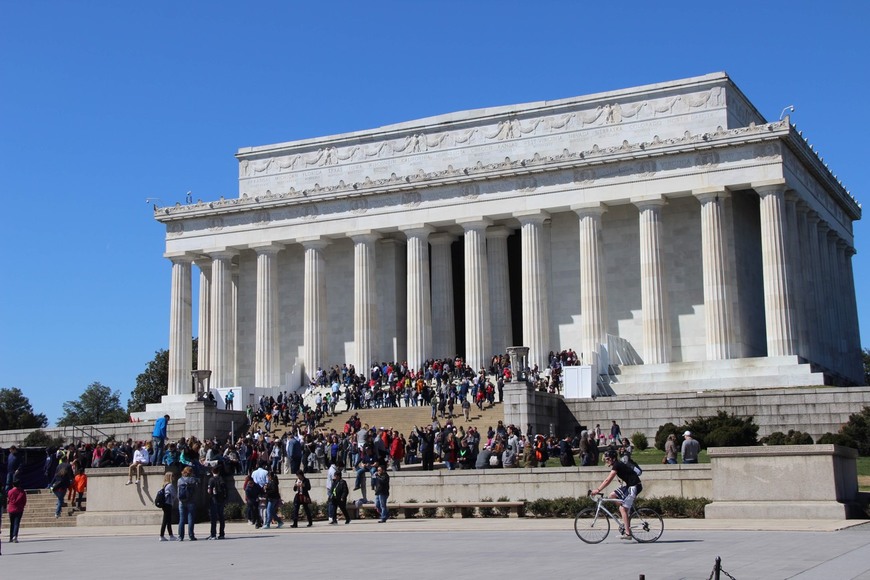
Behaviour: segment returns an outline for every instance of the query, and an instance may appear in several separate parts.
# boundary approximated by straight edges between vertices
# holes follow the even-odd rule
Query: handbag
[[[662,460],[661,461],[662,464],[667,464],[667,456],[663,456]]]

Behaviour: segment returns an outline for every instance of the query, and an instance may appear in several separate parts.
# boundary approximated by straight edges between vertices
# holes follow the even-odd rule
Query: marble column
[[[197,368],[203,370],[211,370],[211,365],[210,351],[211,343],[211,258],[197,258],[194,263],[200,269],[199,284],[198,329]]]
[[[857,302],[852,264],[852,257],[856,252],[853,246],[847,243],[844,250],[843,274],[845,278],[845,294],[847,298],[846,310],[847,320],[847,331],[848,341],[846,351],[847,360],[850,378],[858,385],[864,383],[864,371],[858,319]]]
[[[514,213],[521,225],[521,261],[522,265],[521,276],[522,299],[523,345],[529,347],[528,364],[532,369],[536,364],[541,369],[547,368],[550,345],[550,334],[548,292],[548,279],[543,238],[544,222],[551,218],[548,213],[540,211]]]
[[[223,250],[210,253],[212,260],[211,330],[212,328],[210,350],[212,375],[210,381],[210,388],[221,388],[235,386],[235,320],[233,314],[232,260],[236,252]]]
[[[653,199],[633,200],[633,204],[639,209],[640,269],[643,336],[643,359],[645,364],[661,364],[670,362],[671,350],[671,341],[667,293],[663,268],[661,247],[662,209],[667,201],[662,197]]]
[[[398,361],[407,360],[406,348],[407,344],[407,262],[405,254],[405,239],[383,238],[377,243],[378,273],[379,323],[377,328],[380,335],[380,352],[386,361]]]
[[[753,187],[760,197],[760,216],[765,318],[768,356],[784,356],[797,354],[797,346],[794,316],[794,305],[791,290],[788,249],[789,241],[786,218],[785,184],[757,185]]]
[[[325,337],[327,329],[326,290],[325,278],[326,274],[326,268],[323,250],[329,244],[328,240],[320,238],[299,240],[304,249],[304,280],[303,345],[303,361],[305,377],[308,382],[315,376],[317,368],[323,364]]]
[[[595,203],[586,205],[575,205],[570,208],[578,214],[579,226],[580,304],[581,308],[581,336],[580,353],[584,363],[598,367],[601,345],[606,342],[606,303],[604,290],[605,286],[602,267],[603,257],[601,234],[602,215],[608,210],[603,204]]]
[[[819,229],[820,219],[816,211],[810,210],[807,214],[807,243],[809,264],[807,268],[810,272],[810,281],[814,300],[813,335],[815,339],[815,348],[811,361],[827,367],[827,338],[825,330],[825,316],[824,281],[822,273],[822,263],[819,245]]]
[[[786,249],[785,254],[788,271],[788,290],[791,298],[795,353],[802,357],[806,358],[809,351],[808,329],[806,325],[805,306],[805,298],[802,288],[802,281],[800,243],[800,221],[797,208],[799,197],[794,190],[787,190],[784,197],[785,206]]]
[[[432,357],[432,319],[428,238],[435,228],[423,225],[401,227],[407,238],[407,344],[407,361],[410,368],[419,369],[427,358]]]
[[[492,222],[486,219],[471,219],[457,221],[464,228],[464,252],[465,328],[466,343],[465,362],[475,371],[489,366],[489,359],[491,355],[491,330],[487,255],[486,246],[486,230]]]
[[[834,361],[834,367],[838,372],[842,372],[844,365],[844,341],[845,323],[843,314],[844,292],[842,285],[842,274],[838,254],[839,234],[832,228],[828,233],[828,246],[830,269],[830,277],[829,281],[832,299],[831,300],[832,346]]]
[[[491,333],[491,342],[492,354],[505,353],[508,346],[514,346],[511,307],[507,239],[512,232],[510,228],[502,226],[487,228],[486,235],[487,261],[488,266]]]
[[[431,261],[432,339],[433,343],[431,355],[435,357],[452,357],[456,356],[455,313],[452,258],[451,244],[456,240],[456,236],[445,232],[434,233],[428,238],[431,249]]]
[[[255,325],[255,388],[272,388],[281,386],[280,369],[279,296],[277,265],[277,256],[283,245],[271,243],[253,246],[257,256],[256,312]]]
[[[353,363],[357,371],[367,375],[372,366],[372,362],[378,357],[377,351],[378,323],[376,273],[376,242],[381,236],[372,230],[350,234],[354,247],[354,358]]]
[[[702,260],[705,316],[706,347],[708,360],[730,359],[731,353],[733,324],[731,318],[731,311],[727,289],[728,280],[723,218],[723,201],[731,194],[725,189],[712,189],[693,192],[701,205]]]
[[[167,256],[171,261],[170,327],[168,365],[168,387],[167,394],[172,395],[178,395],[190,392],[192,364],[192,289],[191,270],[192,258],[184,254],[174,256]]]
[[[818,274],[821,291],[820,295],[821,303],[821,325],[820,330],[823,334],[824,340],[824,363],[827,368],[832,370],[835,368],[833,347],[835,332],[833,321],[832,302],[834,298],[830,287],[831,275],[832,271],[828,246],[828,233],[831,229],[826,222],[820,220],[817,226],[817,243],[819,255],[819,267]]]
[[[799,317],[799,327],[801,335],[800,342],[804,347],[801,354],[807,361],[814,361],[819,348],[816,329],[817,328],[814,277],[809,239],[808,205],[799,199],[796,204],[797,224],[797,240],[794,263],[795,276],[791,278],[795,281],[795,292],[801,296]]]

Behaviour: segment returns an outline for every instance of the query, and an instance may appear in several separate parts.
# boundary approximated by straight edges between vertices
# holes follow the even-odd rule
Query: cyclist
[[[612,470],[598,488],[594,490],[592,494],[598,494],[617,476],[624,484],[613,491],[609,497],[613,499],[621,499],[620,509],[623,525],[621,538],[628,541],[633,539],[629,525],[629,513],[636,498],[642,490],[642,484],[639,476],[631,465],[618,461],[616,452],[610,449],[604,455],[606,465]]]

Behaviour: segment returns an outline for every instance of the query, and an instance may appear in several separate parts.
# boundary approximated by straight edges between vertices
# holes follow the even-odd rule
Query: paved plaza
[[[401,519],[378,525],[375,520],[354,521],[349,525],[330,526],[321,520],[313,528],[257,530],[239,522],[228,525],[226,541],[205,541],[209,526],[197,524],[198,542],[157,542],[157,528],[137,526],[103,528],[27,529],[25,516],[19,544],[3,543],[0,561],[0,578],[129,579],[184,575],[190,578],[274,577],[274,572],[309,578],[344,578],[368,576],[384,579],[502,578],[568,578],[623,579],[710,579],[716,556],[722,557],[722,568],[736,579],[870,579],[870,525],[859,522],[827,521],[764,521],[665,520],[665,533],[657,543],[645,545],[621,541],[615,533],[598,546],[579,542],[568,519]]]

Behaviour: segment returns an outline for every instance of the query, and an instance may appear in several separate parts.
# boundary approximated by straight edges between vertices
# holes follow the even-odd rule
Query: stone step
[[[76,517],[82,510],[75,509],[64,499],[65,506],[62,510],[60,518],[55,518],[56,497],[50,490],[44,489],[36,490],[27,490],[27,501],[22,524],[31,527],[72,527],[76,525]],[[86,508],[86,495],[82,503],[83,508]]]
[[[627,380],[618,377],[619,381],[614,381],[610,386],[617,395],[627,395],[730,390],[790,387],[823,386],[825,378],[821,375],[792,375],[773,374],[765,376],[756,375],[750,376],[656,381],[631,378]]]

